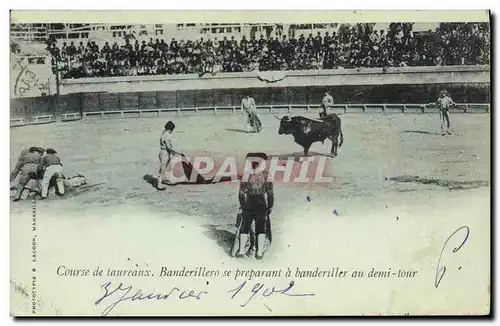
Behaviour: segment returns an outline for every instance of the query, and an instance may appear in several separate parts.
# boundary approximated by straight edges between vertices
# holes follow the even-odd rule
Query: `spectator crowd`
[[[434,31],[413,33],[413,23],[392,23],[387,30],[374,30],[365,24],[349,25],[341,25],[337,32],[312,35],[289,38],[285,35],[279,38],[259,36],[248,39],[244,36],[239,42],[233,38],[201,38],[197,40],[155,39],[150,38],[149,42],[126,38],[123,45],[105,43],[101,48],[93,41],[75,43],[70,41],[64,42],[60,48],[53,42],[47,47],[63,78],[103,77],[145,75],[230,72],[284,70],[327,69],[373,67],[465,65],[490,64],[490,33],[488,24],[476,23],[443,23]]]

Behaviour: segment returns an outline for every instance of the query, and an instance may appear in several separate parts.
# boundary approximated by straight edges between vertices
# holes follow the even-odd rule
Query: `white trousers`
[[[56,177],[57,189],[59,193],[59,194],[64,195],[65,190],[64,187],[64,183],[62,178],[62,174],[63,168],[61,165],[52,165],[45,168],[44,176],[41,182],[41,194],[42,198],[46,198],[48,194],[48,190],[50,182],[50,181],[54,176]]]
[[[162,181],[166,181],[170,184],[175,184],[180,182],[184,182],[188,181],[188,180],[184,172],[183,162],[187,159],[177,154],[169,154],[166,150],[161,150],[159,156],[160,161],[160,165],[159,174],[157,178],[157,189],[164,189],[165,187]],[[174,167],[177,167],[176,171],[181,174],[177,176],[174,172]]]
[[[163,185],[163,180],[167,179],[166,178],[166,174],[167,170],[170,160],[170,154],[165,150],[160,150],[159,157],[160,162],[160,166],[157,179],[157,188],[162,189],[166,188],[165,187],[164,183]]]

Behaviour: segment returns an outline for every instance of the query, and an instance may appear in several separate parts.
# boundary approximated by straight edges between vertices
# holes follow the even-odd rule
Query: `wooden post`
[[[118,109],[119,111],[123,111],[123,94],[125,93],[118,93]]]
[[[101,94],[103,93],[99,92],[97,93],[98,99],[98,103],[99,111],[103,111],[102,104],[102,99]]]
[[[82,100],[83,95],[82,94],[84,93],[77,93],[78,106],[80,114],[82,118],[82,121],[86,116],[84,111],[83,102],[83,98]]]
[[[59,119],[60,117],[59,99],[60,97],[60,77],[57,57],[55,61],[56,71],[56,92],[54,104],[55,104],[55,108],[56,115]],[[50,85],[49,88],[50,90]]]

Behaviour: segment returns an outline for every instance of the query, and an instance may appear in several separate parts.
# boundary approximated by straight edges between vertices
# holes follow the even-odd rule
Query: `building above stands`
[[[11,24],[11,39],[35,43],[46,43],[49,39],[57,42],[59,46],[64,42],[86,42],[90,40],[94,41],[99,45],[110,42],[120,45],[127,39],[136,39],[140,41],[159,38],[167,40],[174,39],[197,40],[201,38],[208,39],[221,39],[225,36],[228,40],[233,38],[239,42],[244,36],[248,39],[254,36],[259,39],[261,34],[265,38],[286,36],[289,38],[298,37],[302,34],[306,36],[310,34],[316,35],[319,31],[323,36],[326,32],[331,34],[338,31],[341,26],[352,26],[347,24],[329,23],[290,24],[262,23],[214,23],[144,24],[122,25],[114,24],[65,24],[61,23],[39,24]],[[422,32],[436,29],[438,23],[418,23],[413,26],[414,32]],[[374,30],[389,30],[389,23],[374,23],[372,24],[362,24]]]

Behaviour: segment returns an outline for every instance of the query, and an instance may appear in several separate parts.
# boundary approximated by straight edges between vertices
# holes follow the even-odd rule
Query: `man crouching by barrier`
[[[264,171],[265,167],[265,160],[267,160],[267,155],[263,153],[251,153],[247,155],[247,165],[240,185],[239,196],[239,200],[242,211],[242,220],[239,227],[239,249],[235,256],[242,259],[246,254],[247,244],[252,223],[255,222],[256,244],[257,245],[255,258],[259,260],[263,258],[266,241],[271,241],[270,216],[274,204],[273,183],[267,179],[267,172]]]
[[[38,170],[42,155],[44,151],[42,148],[36,147],[31,147],[27,152],[23,152],[19,158],[15,170],[11,174],[11,181],[13,181],[19,173],[19,179],[16,194],[13,200],[15,202],[19,201],[24,190],[30,179],[34,178],[35,180],[38,176]]]
[[[63,166],[59,157],[54,149],[48,148],[45,155],[41,158],[40,167],[41,174],[43,174],[43,178],[41,182],[41,199],[46,199],[51,179],[55,177],[57,188],[57,193],[61,196],[63,196],[65,192],[63,172]]]

